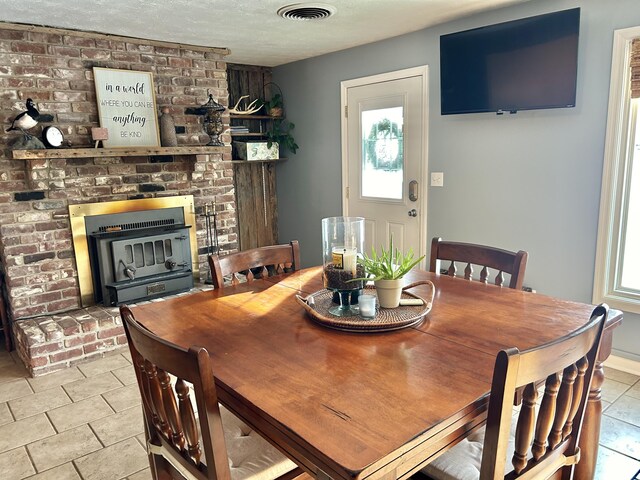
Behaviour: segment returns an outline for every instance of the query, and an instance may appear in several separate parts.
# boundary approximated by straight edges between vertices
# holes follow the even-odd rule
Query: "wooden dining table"
[[[453,278],[416,269],[405,277],[406,284],[429,279],[436,286],[433,307],[421,323],[399,330],[380,333],[346,332],[324,327],[312,319],[295,299],[296,293],[303,297],[323,289],[321,267],[316,267],[246,283],[142,304],[131,308],[138,321],[157,335],[181,346],[201,345],[209,351],[220,401],[309,473],[321,479],[405,479],[485,422],[494,363],[499,350],[514,346],[521,350],[535,347],[568,334],[587,322],[594,306],[542,295]],[[575,478],[592,478],[595,468],[601,412],[600,389],[603,379],[602,361],[610,354],[613,330],[623,319],[620,311],[610,311],[590,394],[581,442],[582,455]],[[430,293],[427,284],[413,288],[410,292],[426,298]]]

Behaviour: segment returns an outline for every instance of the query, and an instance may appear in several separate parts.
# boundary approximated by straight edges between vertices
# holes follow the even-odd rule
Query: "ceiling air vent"
[[[321,20],[329,17],[336,13],[336,8],[330,5],[318,3],[299,3],[297,4],[293,4],[280,8],[277,12],[278,15],[286,19],[297,20]]]

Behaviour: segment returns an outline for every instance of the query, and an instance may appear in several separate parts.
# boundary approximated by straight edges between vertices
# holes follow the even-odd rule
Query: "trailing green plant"
[[[393,236],[391,236],[388,250],[381,246],[379,255],[373,247],[370,257],[366,253],[357,261],[364,267],[367,277],[363,280],[393,280],[402,278],[407,273],[425,257],[424,255],[419,258],[414,260],[414,254],[411,248],[405,255],[397,248],[394,249]]]
[[[267,146],[269,149],[275,143],[289,151],[295,154],[299,147],[291,134],[292,130],[295,128],[295,124],[285,119],[277,119],[272,122],[271,128],[266,132]]]

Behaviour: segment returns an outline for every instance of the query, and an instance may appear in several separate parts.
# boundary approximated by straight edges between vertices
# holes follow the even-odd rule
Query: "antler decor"
[[[243,111],[240,104],[244,99],[249,97],[249,95],[241,96],[237,103],[232,108],[228,109],[228,113],[243,115],[248,115],[256,112],[262,108],[262,104],[256,106],[256,103],[260,100],[258,99],[253,100]]]

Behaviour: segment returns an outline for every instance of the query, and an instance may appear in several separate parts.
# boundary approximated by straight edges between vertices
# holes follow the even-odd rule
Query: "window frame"
[[[628,184],[630,175],[630,155],[633,151],[633,139],[631,121],[639,108],[632,109],[631,100],[631,79],[630,60],[631,44],[634,39],[640,37],[640,26],[614,31],[611,77],[602,181],[593,296],[593,303],[607,302],[612,307],[640,314],[640,291],[623,288],[620,283],[622,270],[626,211],[622,209],[628,207]]]

